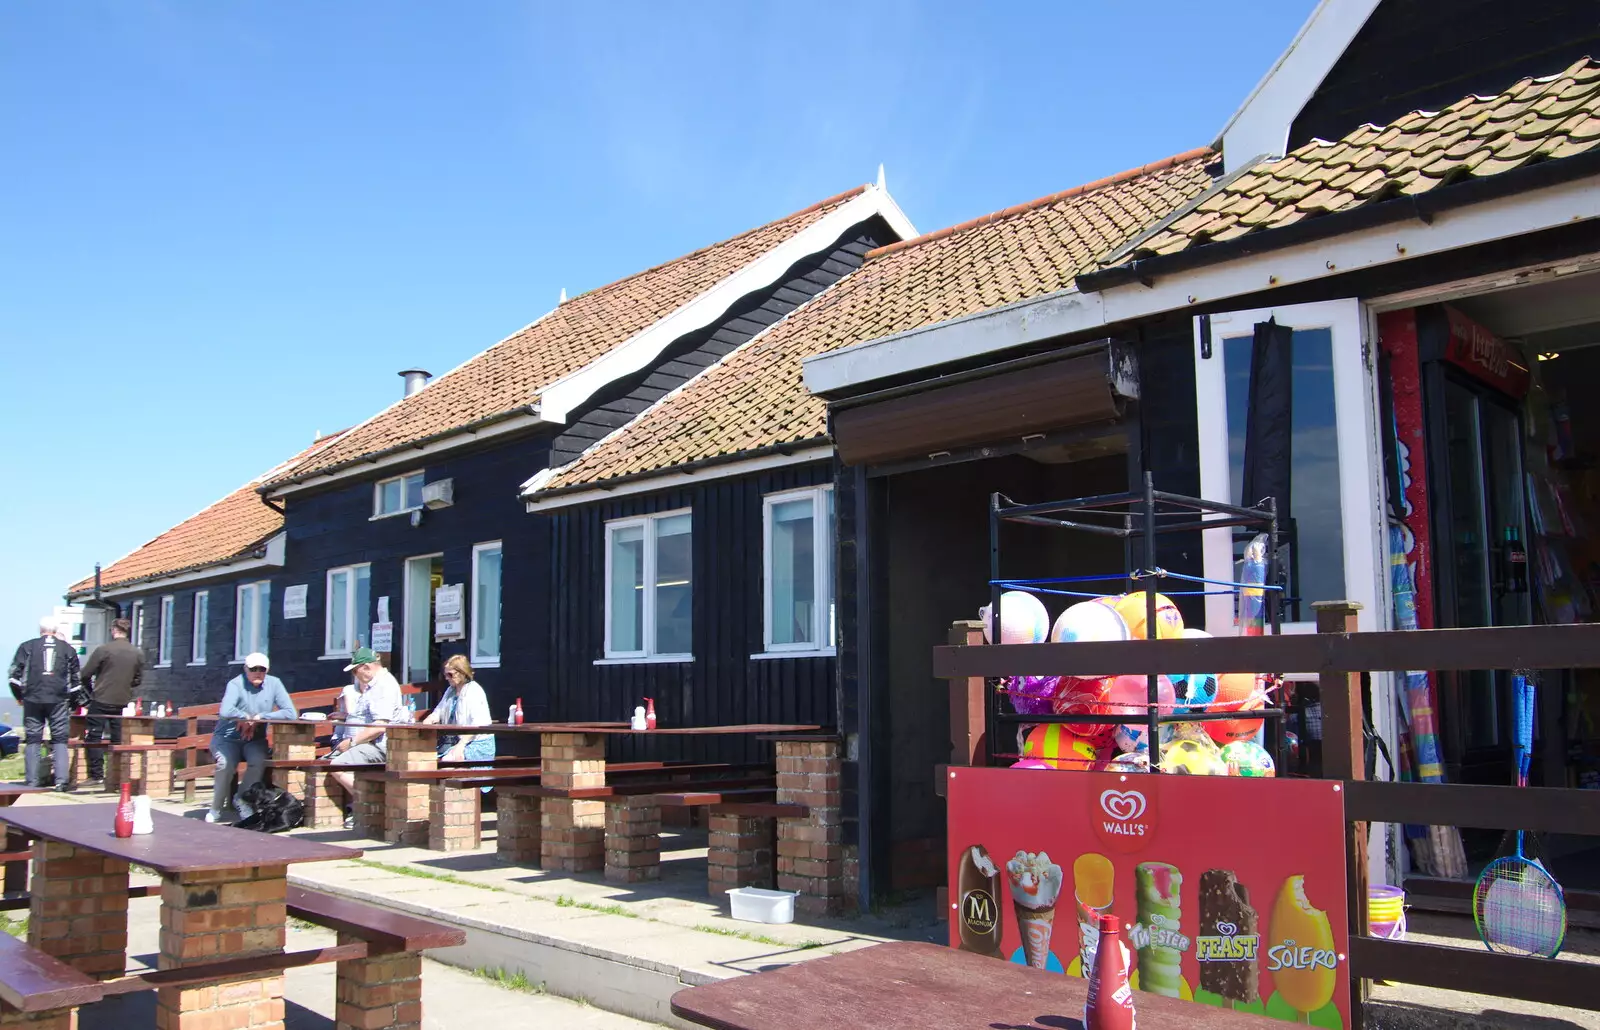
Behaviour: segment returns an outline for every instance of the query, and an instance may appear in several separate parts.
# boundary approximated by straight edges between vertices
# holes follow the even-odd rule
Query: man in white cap
[[[370,647],[356,649],[344,671],[353,673],[354,687],[346,687],[341,700],[344,709],[348,732],[336,744],[331,759],[332,766],[383,765],[386,761],[386,732],[384,724],[406,721],[400,685],[389,671],[384,668]],[[354,817],[350,803],[356,794],[354,772],[336,771],[329,773],[344,791],[347,799],[345,828],[354,828]]]
[[[56,789],[63,792],[71,791],[67,743],[69,732],[70,698],[79,692],[79,662],[75,649],[57,637],[57,621],[54,616],[44,616],[39,623],[40,635],[18,646],[9,670],[9,684],[13,696],[23,704],[26,748],[25,763],[27,783],[31,786],[46,786],[41,765],[44,727],[48,723],[52,745],[52,767]]]
[[[270,662],[265,654],[253,652],[244,659],[245,671],[227,683],[212,736],[212,755],[216,765],[211,806],[206,818],[207,822],[220,822],[231,799],[238,812],[234,783],[238,763],[243,759],[248,767],[238,784],[238,794],[242,794],[262,779],[268,748],[266,731],[260,724],[262,720],[295,719],[297,711],[282,682],[269,674]]]

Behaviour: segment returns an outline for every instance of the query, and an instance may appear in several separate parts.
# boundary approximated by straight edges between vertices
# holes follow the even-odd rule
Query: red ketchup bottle
[[[1099,917],[1099,937],[1092,975],[1089,980],[1084,1022],[1086,1030],[1136,1030],[1136,1019],[1129,976],[1130,953],[1123,939],[1120,920],[1116,915],[1106,914]]]
[[[654,705],[653,699],[646,697],[646,726],[647,730],[655,730],[657,727],[657,717]]]
[[[120,798],[115,811],[114,828],[114,835],[119,838],[127,838],[132,836],[134,817],[130,783],[124,782],[121,786]]]
[[[522,725],[524,721],[524,714],[520,696],[516,700],[512,725]]]

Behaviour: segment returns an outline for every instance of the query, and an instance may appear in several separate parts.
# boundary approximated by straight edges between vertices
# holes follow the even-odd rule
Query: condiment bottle
[[[524,721],[524,712],[520,696],[515,701],[513,725],[522,725]]]
[[[645,698],[647,707],[646,710],[646,726],[648,730],[655,730],[657,727],[657,719],[653,698]]]
[[[114,835],[119,838],[127,838],[133,834],[134,810],[131,795],[131,784],[125,781],[121,786],[120,798],[115,811],[114,826]]]
[[[1120,919],[1112,914],[1101,914],[1099,918],[1099,938],[1084,1013],[1085,1030],[1136,1030],[1136,1019],[1129,976],[1130,953],[1123,939]]]
[[[646,710],[644,706],[636,706],[633,712],[630,724],[630,728],[634,731],[645,731],[647,728],[647,721]]]

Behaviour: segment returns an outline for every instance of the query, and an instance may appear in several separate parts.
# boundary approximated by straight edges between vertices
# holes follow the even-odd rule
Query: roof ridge
[[[1199,147],[1064,190],[1016,205],[906,240],[894,242],[869,251],[865,257],[868,261],[896,252],[998,221],[1156,172],[1165,170],[1217,153],[1210,147]]]
[[[731,236],[601,285],[569,298],[565,303],[569,304],[589,295],[618,286],[667,267],[711,251],[786,221],[861,194],[870,188],[870,184],[862,184],[777,218],[767,221]]]

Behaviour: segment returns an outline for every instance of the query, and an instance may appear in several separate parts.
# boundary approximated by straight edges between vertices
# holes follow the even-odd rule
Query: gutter
[[[258,560],[266,557],[268,541],[283,531],[275,530],[272,535],[245,550],[223,559],[163,571],[159,573],[123,580],[110,584],[110,588],[122,594],[138,585],[202,571],[213,568],[223,568],[243,561]],[[90,598],[98,603],[101,599],[100,566],[96,565],[95,584],[91,591],[85,591],[75,594],[69,592],[66,596],[69,600],[74,597]]]
[[[774,454],[786,456],[801,451],[831,444],[831,437],[824,435],[725,454],[716,455],[674,465],[616,476],[602,481],[580,483],[525,492],[520,499],[527,502],[578,492],[607,492],[622,485],[646,479],[677,474],[688,475],[705,468],[751,460]],[[818,460],[823,460],[824,456],[819,455]]]
[[[1533,163],[1493,176],[1470,179],[1415,196],[1403,196],[1313,218],[1280,228],[1143,259],[1075,277],[1074,284],[1080,293],[1095,293],[1136,282],[1151,286],[1156,277],[1290,247],[1397,222],[1415,220],[1430,225],[1438,214],[1460,207],[1562,184],[1600,173],[1600,146],[1580,155]]]

